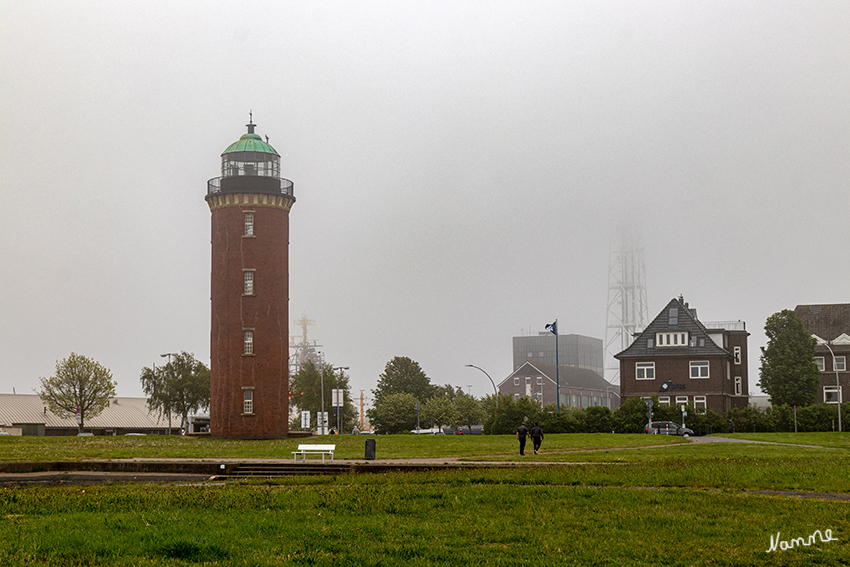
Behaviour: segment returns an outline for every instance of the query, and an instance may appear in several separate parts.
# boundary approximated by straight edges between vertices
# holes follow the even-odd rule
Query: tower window
[[[253,414],[253,388],[243,388],[243,414]]]
[[[248,355],[254,355],[253,342],[254,339],[252,330],[246,330],[243,332],[244,340],[243,342],[244,346],[243,354]]]
[[[244,288],[243,295],[254,295],[254,270],[246,270],[243,272],[244,282]]]
[[[742,351],[740,346],[735,346],[733,350],[734,354],[734,363],[737,365],[741,364],[741,355]]]
[[[254,236],[254,212],[244,212],[244,236]]]
[[[742,377],[738,376],[736,377],[735,378],[735,395],[741,395],[742,393]]]

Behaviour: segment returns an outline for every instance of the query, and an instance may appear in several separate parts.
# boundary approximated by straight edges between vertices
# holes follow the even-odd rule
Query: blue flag
[[[557,320],[551,324],[547,324],[545,327],[545,330],[550,332],[556,335],[558,334],[557,327]]]

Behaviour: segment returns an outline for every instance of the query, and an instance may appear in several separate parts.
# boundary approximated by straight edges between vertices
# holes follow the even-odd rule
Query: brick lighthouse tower
[[[280,177],[280,156],[275,149],[254,132],[255,125],[251,120],[246,133],[221,154],[221,176],[209,180],[206,198],[211,211],[212,230],[211,297],[211,359],[210,426],[212,437],[235,438],[279,438],[287,435],[289,407],[288,345],[288,285],[289,212],[295,200],[292,182]]]

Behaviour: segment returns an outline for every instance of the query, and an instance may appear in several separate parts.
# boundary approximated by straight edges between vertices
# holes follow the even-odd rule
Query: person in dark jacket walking
[[[518,428],[516,434],[519,441],[520,455],[524,455],[524,453],[528,431],[527,427],[522,423]]]
[[[532,438],[534,454],[538,454],[543,438],[543,431],[536,421],[531,430],[530,434]]]

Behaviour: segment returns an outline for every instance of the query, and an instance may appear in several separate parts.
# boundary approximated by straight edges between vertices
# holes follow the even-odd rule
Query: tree
[[[470,429],[470,434],[473,425],[483,422],[487,415],[481,403],[470,395],[459,395],[455,402],[455,406],[458,416],[458,422],[467,425]]]
[[[57,361],[54,375],[48,378],[40,378],[41,388],[37,393],[50,410],[57,415],[79,416],[78,429],[82,431],[87,416],[96,417],[108,406],[110,398],[115,396],[117,383],[113,381],[111,371],[94,360],[72,352],[65,360]]]
[[[416,411],[415,406],[417,399],[410,393],[393,393],[385,396],[369,413],[370,421],[376,432],[381,434],[388,433],[396,433],[413,429],[416,425]]]
[[[760,381],[758,385],[769,395],[772,405],[806,406],[815,402],[819,380],[819,371],[814,361],[814,350],[816,342],[794,311],[787,309],[769,316],[765,325],[765,331],[768,341],[767,347],[761,347]]]
[[[433,420],[434,426],[448,426],[454,428],[459,422],[459,417],[455,407],[451,400],[447,396],[441,395],[436,395],[422,405],[422,417],[426,421]]]
[[[380,374],[376,389],[372,391],[374,395],[374,403],[377,408],[385,396],[398,393],[409,393],[418,401],[423,402],[434,396],[437,389],[431,384],[429,379],[418,363],[407,357],[395,357],[386,364],[384,373]]]
[[[343,409],[340,417],[341,429],[350,430],[357,421],[357,411],[351,400],[349,379],[341,369],[337,374],[331,364],[322,362],[318,366],[312,361],[308,360],[300,367],[298,372],[290,378],[290,390],[292,402],[300,411],[308,411],[317,418],[322,408],[322,395],[324,391],[324,408],[328,415],[329,427],[337,427],[336,418],[334,413],[332,393],[334,389],[343,389]],[[300,416],[297,423],[300,430]]]
[[[150,411],[156,411],[159,416],[169,416],[175,413],[181,416],[182,426],[187,427],[189,414],[210,408],[210,370],[204,363],[195,359],[193,354],[183,351],[173,357],[167,365],[152,368],[144,367],[140,377],[144,393],[148,396],[147,404]]]

